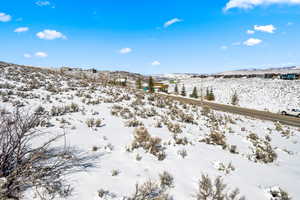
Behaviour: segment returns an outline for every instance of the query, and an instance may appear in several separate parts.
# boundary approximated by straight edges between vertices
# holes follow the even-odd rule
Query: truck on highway
[[[288,109],[281,111],[281,113],[282,115],[286,115],[295,116],[300,118],[300,109]]]

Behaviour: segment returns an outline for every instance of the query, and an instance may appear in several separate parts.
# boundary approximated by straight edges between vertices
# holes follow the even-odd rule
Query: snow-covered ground
[[[140,93],[129,89],[112,86],[105,86],[92,82],[67,78],[60,74],[44,72],[37,70],[24,71],[24,68],[8,67],[0,71],[0,108],[13,111],[17,105],[30,112],[40,105],[49,113],[49,122],[53,125],[42,130],[55,134],[66,133],[66,141],[68,146],[75,147],[90,155],[99,155],[98,159],[94,161],[97,166],[87,170],[67,175],[66,179],[74,189],[71,195],[61,199],[78,200],[125,199],[134,193],[136,183],[141,184],[150,179],[159,181],[159,174],[166,171],[174,177],[174,186],[168,189],[168,193],[176,200],[185,200],[194,199],[198,189],[198,182],[202,174],[208,174],[212,179],[221,176],[230,189],[239,188],[241,193],[246,199],[273,200],[270,191],[280,188],[288,193],[294,199],[300,199],[299,187],[300,183],[300,143],[299,129],[297,128],[237,115],[213,111],[182,104],[152,95]],[[299,87],[299,82],[269,81],[254,79],[246,80],[203,80],[203,86],[213,86],[218,103],[227,103],[229,97],[234,90],[238,91],[241,106],[252,107],[262,109],[266,107],[272,110],[281,102],[287,104],[291,100],[299,102],[299,97],[295,92]],[[134,148],[134,134],[136,127],[130,127],[129,123],[138,122],[136,126],[146,128],[151,137],[158,137],[162,140],[156,144],[159,154],[151,153],[152,149]],[[73,103],[79,106],[79,111],[55,114],[53,106],[64,107]],[[200,79],[183,80],[189,91],[195,85],[200,85]],[[39,199],[33,190],[28,189],[22,199],[30,200]],[[92,118],[101,121],[100,127],[88,127],[87,122]],[[97,192],[102,189],[107,192],[101,198]],[[55,145],[64,145],[62,140]],[[23,90],[35,84],[30,90]],[[278,97],[280,101],[273,98]],[[222,138],[216,141],[218,137]]]
[[[213,89],[214,94],[216,99],[215,102],[225,104],[231,104],[231,98],[235,91],[237,92],[239,101],[239,106],[249,108],[268,111],[273,112],[278,112],[287,109],[300,108],[300,80],[294,80],[292,81],[275,79],[249,78],[234,78],[230,79],[218,78],[191,78],[187,79],[181,79],[178,85],[179,91],[184,83],[188,94],[190,94],[195,86],[197,87],[199,96],[200,96],[202,87],[203,94],[204,96],[206,92],[206,88]],[[174,85],[171,86],[170,92],[174,92]]]

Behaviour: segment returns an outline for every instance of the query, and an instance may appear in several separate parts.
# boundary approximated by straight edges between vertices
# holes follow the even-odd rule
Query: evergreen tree
[[[176,94],[180,93],[178,91],[178,85],[176,83],[175,87],[174,92]]]
[[[182,87],[181,94],[182,96],[186,96],[186,92],[184,84]]]
[[[138,80],[137,78],[136,85],[137,89],[142,89],[142,82],[140,78]]]
[[[206,90],[205,99],[209,100],[210,94],[210,92],[207,86]]]
[[[207,100],[214,101],[215,99],[214,93],[212,87],[209,93],[209,99]]]
[[[150,76],[149,79],[148,86],[149,92],[154,93],[155,92],[154,88],[154,84],[152,76]]]
[[[231,104],[233,105],[237,105],[239,100],[238,97],[236,90],[231,98]]]
[[[191,95],[190,96],[190,97],[198,99],[196,98],[198,98],[198,94],[196,86],[195,86]]]

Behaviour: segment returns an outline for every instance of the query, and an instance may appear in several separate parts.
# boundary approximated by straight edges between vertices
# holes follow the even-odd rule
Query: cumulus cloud
[[[26,52],[23,56],[25,57],[23,58],[32,58],[32,55],[27,53]]]
[[[164,23],[164,27],[166,28],[176,23],[178,23],[184,21],[178,18],[174,18]]]
[[[122,48],[122,50],[121,48],[119,52],[122,54],[127,54],[133,51],[132,50],[131,48]]]
[[[36,4],[37,5],[41,7],[45,6],[49,6],[52,4],[48,1],[37,1]]]
[[[7,14],[3,13],[0,13],[0,22],[7,22],[11,21],[11,16]]]
[[[28,31],[30,29],[27,27],[20,27],[16,29],[15,28],[14,32],[19,33]]]
[[[35,56],[40,58],[44,58],[48,57],[48,54],[44,52],[37,52],[36,51]]]
[[[150,64],[153,66],[157,66],[161,64],[159,61],[154,61]]]
[[[254,34],[256,32],[252,30],[247,30],[247,34]]]
[[[49,29],[45,30],[41,32],[39,32],[36,34],[38,38],[46,40],[62,39],[67,39],[67,37],[60,32],[59,32],[55,30],[47,30]]]
[[[294,5],[299,4],[300,6],[300,0],[229,0],[229,1],[226,5],[224,9],[225,11],[229,10],[233,8],[250,9],[255,7],[256,6],[264,5],[279,4],[287,4]]]
[[[259,44],[263,41],[262,40],[255,38],[250,38],[242,43],[247,46],[254,46]]]
[[[270,33],[274,33],[274,32],[276,29],[277,28],[272,25],[268,25],[262,26],[255,25],[254,28],[254,30],[264,32]]]

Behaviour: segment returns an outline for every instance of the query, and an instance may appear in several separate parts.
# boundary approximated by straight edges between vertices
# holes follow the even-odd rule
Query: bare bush
[[[140,186],[137,184],[136,183],[135,193],[131,196],[133,197],[124,198],[127,200],[172,200],[172,199],[165,189],[160,187],[158,183],[154,181],[150,180],[147,181]]]
[[[53,198],[58,195],[64,197],[68,195],[71,191],[69,185],[66,184],[62,177],[63,175],[92,166],[88,161],[92,157],[79,157],[75,155],[73,150],[65,148],[53,147],[51,145],[62,136],[58,136],[53,138],[38,146],[33,146],[31,141],[44,135],[45,133],[37,130],[38,127],[44,119],[44,115],[30,114],[23,114],[18,110],[13,113],[1,113],[0,116],[0,177],[5,179],[5,184],[1,187],[0,198],[9,198],[18,199],[23,191],[30,188],[34,188],[48,194],[49,199]]]
[[[180,150],[178,150],[177,154],[181,156],[183,158],[185,158],[187,155],[187,151],[184,149]]]
[[[223,147],[221,148],[225,149],[227,146],[226,142],[226,138],[224,134],[220,132],[216,131],[212,131],[209,135],[209,136],[199,141],[201,142],[205,142],[206,144],[219,145]]]
[[[252,133],[247,136],[247,137],[253,145],[254,148],[252,149],[253,153],[254,154],[249,157],[250,160],[254,160],[255,162],[270,163],[274,162],[277,158],[277,155],[273,148],[268,140],[264,140],[258,137],[256,134]]]
[[[102,120],[100,119],[89,118],[91,119],[88,119],[87,118],[86,123],[89,128],[98,127],[102,127],[103,125]]]
[[[222,177],[217,177],[214,181],[214,182],[206,175],[202,174],[201,180],[199,180],[198,190],[195,196],[197,200],[245,200],[245,197],[239,197],[239,189],[236,189],[231,192],[224,191],[226,190],[227,185],[222,182],[224,181],[220,178]]]
[[[292,200],[292,199],[288,193],[279,187],[273,187],[275,188],[270,188],[268,192],[270,193],[271,197],[271,199],[269,200]]]
[[[167,126],[169,131],[176,134],[181,133],[182,133],[182,128],[181,130],[180,124],[176,123],[174,124],[170,122],[167,122]]]
[[[174,179],[172,175],[166,171],[165,171],[161,174],[159,174],[160,182],[161,189],[162,188],[170,188],[174,187]]]
[[[131,150],[142,147],[143,148],[147,151],[155,156],[160,160],[164,160],[166,156],[164,150],[161,143],[161,139],[157,137],[151,137],[151,136],[148,132],[148,130],[144,127],[139,127],[134,130],[134,140],[131,145]]]
[[[79,106],[77,104],[73,103],[72,104],[64,106],[52,106],[51,111],[50,109],[50,114],[53,116],[60,116],[64,115],[68,113],[72,113],[79,112]]]
[[[129,120],[124,124],[128,127],[134,127],[143,126],[144,125],[143,122],[140,121],[136,119],[131,119],[133,120]]]

